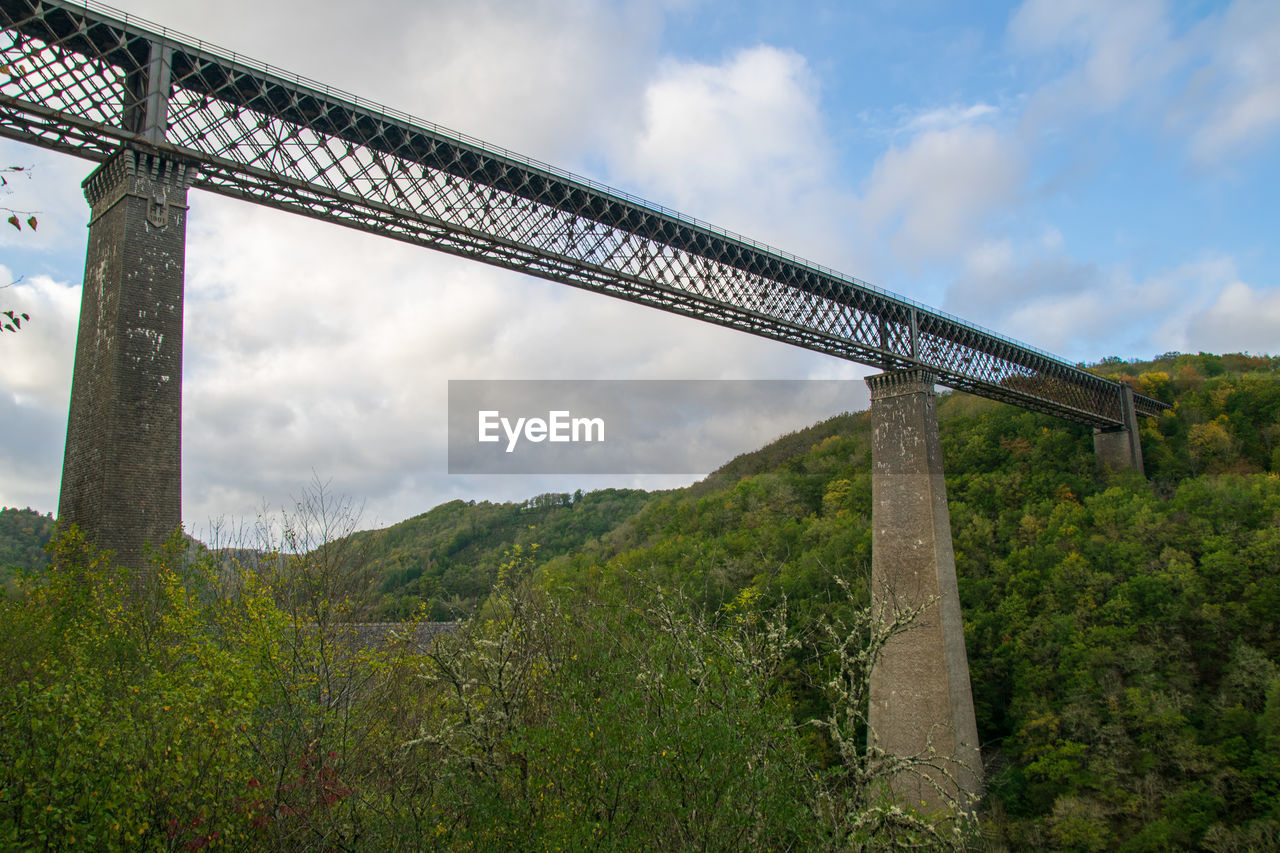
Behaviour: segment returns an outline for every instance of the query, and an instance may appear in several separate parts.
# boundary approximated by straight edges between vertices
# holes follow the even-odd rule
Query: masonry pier
[[[1116,391],[1120,396],[1121,411],[1124,422],[1122,426],[1094,429],[1094,448],[1099,464],[1112,470],[1133,469],[1145,475],[1139,435],[1139,430],[1133,389],[1122,382]]]
[[[891,785],[900,803],[928,813],[957,805],[965,811],[974,808],[983,788],[979,747],[960,608],[933,388],[934,376],[925,369],[907,369],[869,377],[873,431],[872,460],[872,609],[878,625],[887,626],[906,613],[920,610],[913,620],[886,642],[870,679],[869,744],[897,757],[921,761],[916,768],[896,774]]]
[[[102,164],[83,184],[91,215],[59,507],[60,524],[77,523],[93,546],[114,551],[120,564],[140,569],[144,564],[144,544],[160,545],[181,525],[181,405],[184,247],[187,191],[191,178],[191,166],[151,153],[126,147]]]

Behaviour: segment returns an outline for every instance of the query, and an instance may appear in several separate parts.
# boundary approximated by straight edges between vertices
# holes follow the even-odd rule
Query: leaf
[[[7,323],[4,324],[4,329],[5,329],[11,332],[15,332],[16,331],[13,326]]]
[[[11,215],[7,220],[16,230],[21,230],[20,221],[16,215]]]
[[[26,220],[27,225],[33,230],[36,230],[37,226],[37,218],[33,215]]]
[[[29,316],[26,312],[23,312],[21,316],[24,321],[29,321],[30,317]]]

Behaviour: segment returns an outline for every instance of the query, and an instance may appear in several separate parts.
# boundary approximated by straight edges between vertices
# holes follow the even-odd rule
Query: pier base
[[[1145,474],[1133,391],[1128,385],[1120,385],[1121,409],[1126,426],[1107,429],[1094,429],[1094,448],[1099,464],[1112,470],[1134,469],[1141,473]]]

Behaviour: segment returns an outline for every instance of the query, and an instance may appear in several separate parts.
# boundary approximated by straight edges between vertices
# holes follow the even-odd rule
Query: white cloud
[[[354,13],[350,5],[332,0],[225,0],[217,4],[175,3],[170,0],[117,0],[119,6],[160,23],[455,130],[562,166],[632,128],[644,82],[655,64],[662,21],[660,4],[641,2],[602,3],[591,0],[425,0],[371,0]]]
[[[644,92],[642,125],[637,134],[614,153],[614,178],[628,185],[644,187],[648,195],[687,214],[830,265],[850,261],[841,225],[847,218],[852,199],[830,184],[835,162],[821,109],[817,83],[802,55],[763,44],[735,52],[718,64],[668,60],[660,67]]]
[[[1256,354],[1280,354],[1280,287],[1255,288],[1236,279],[1220,291],[1214,301],[1201,313],[1192,317],[1187,325],[1185,349],[1212,352],[1235,352],[1244,351]]]
[[[66,407],[66,393],[73,366],[76,329],[80,303],[80,287],[57,282],[44,274],[18,279],[16,284],[0,289],[0,310],[11,310],[18,314],[27,313],[30,317],[16,334],[0,333],[0,387],[19,405],[47,408]],[[13,272],[0,265],[0,284],[15,280]]]
[[[1038,96],[1040,101],[1031,105],[1034,113],[1047,112],[1109,110],[1119,106],[1170,71],[1175,58],[1170,41],[1164,4],[1158,0],[1126,0],[1123,4],[1104,0],[1027,0],[1015,13],[1009,23],[1009,39],[1016,50],[1031,53],[1067,53],[1075,60],[1066,74]]]
[[[984,242],[970,252],[965,260],[966,270],[972,281],[982,282],[992,280],[1007,274],[1014,266],[1014,250],[1010,240],[1001,240]]]
[[[468,4],[445,3],[428,15],[418,16],[405,44],[432,44],[436,49],[419,61],[420,51],[405,51],[416,60],[404,72],[415,82],[412,102],[429,106],[432,119],[531,156],[560,161],[591,151],[634,131],[644,84],[655,64],[662,17],[654,3],[601,3],[590,0],[484,0]]]
[[[0,423],[4,426],[0,447],[0,506],[31,506],[46,512],[56,509],[81,289],[39,275],[24,278],[12,287],[0,289],[0,309],[31,315],[17,334],[0,333]],[[0,265],[0,281],[11,281],[11,271]]]
[[[859,209],[861,223],[869,233],[863,239],[886,235],[900,263],[908,265],[922,261],[954,259],[981,237],[989,219],[1017,202],[1024,171],[1024,155],[1016,139],[991,127],[963,125],[951,129],[926,131],[915,136],[903,147],[893,146],[876,162]]]
[[[522,497],[557,487],[553,478],[458,478],[446,476],[446,392],[448,379],[501,378],[804,377],[828,360],[764,340],[349,230],[217,197],[194,195],[189,236],[184,401],[184,515],[195,524],[225,513],[243,517],[266,500],[277,507],[315,474],[368,501],[367,520],[394,521],[451,498]],[[726,447],[726,459],[751,447]]]
[[[1065,57],[1062,73],[1034,94],[1025,117],[1030,126],[1068,127],[1080,117],[1127,109],[1186,143],[1189,156],[1199,165],[1232,165],[1232,155],[1261,148],[1280,128],[1280,6],[1269,0],[1234,0],[1223,10],[1207,17],[1185,32],[1175,34],[1166,4],[1153,0],[1116,3],[1105,0],[1027,0],[1011,18],[1008,31],[1011,45],[1025,55],[1046,59]]]
[[[1202,164],[1222,162],[1236,152],[1257,149],[1280,129],[1280,5],[1266,0],[1236,0],[1220,19],[1211,21],[1203,27],[1203,39],[1207,45],[1203,62],[1194,72],[1185,91],[1169,112],[1169,124],[1175,131],[1189,132],[1191,153]]]
[[[33,231],[24,224],[20,231],[0,221],[0,246],[8,252],[43,254],[61,250],[80,253],[79,262],[83,261],[85,225],[88,219],[88,207],[81,189],[81,182],[93,167],[92,163],[5,139],[0,139],[0,167],[18,166],[22,172],[5,174],[8,184],[0,190],[0,207],[17,212],[22,221],[34,214],[38,227]],[[0,220],[9,217],[8,211]]]
[[[903,123],[902,129],[911,133],[934,130],[947,130],[997,116],[1000,112],[999,108],[986,103],[977,103],[965,106],[957,104],[927,110],[913,116]]]
[[[1059,240],[1042,239],[1019,246],[1005,240],[983,244],[970,252],[961,275],[948,291],[944,309],[979,324],[1015,336],[1071,360],[1093,361],[1104,355],[1144,357],[1171,350],[1223,352],[1278,352],[1280,343],[1280,289],[1253,288],[1239,280],[1235,263],[1229,257],[1213,256],[1163,269],[1137,279],[1122,265],[1104,267],[1072,257]]]

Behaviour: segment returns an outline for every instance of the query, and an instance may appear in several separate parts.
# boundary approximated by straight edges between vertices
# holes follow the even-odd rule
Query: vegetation
[[[142,575],[112,567],[73,531],[56,540],[50,570],[21,584],[23,595],[0,604],[0,843],[5,849],[519,849],[706,850],[917,847],[960,849],[967,839],[963,822],[934,825],[885,801],[877,762],[820,764],[812,760],[777,673],[796,652],[842,671],[865,668],[865,656],[845,654],[846,641],[802,643],[788,627],[785,610],[762,611],[747,592],[719,614],[707,615],[657,591],[624,605],[587,595],[560,601],[530,581],[532,558],[521,548],[504,564],[484,610],[455,633],[418,647],[410,624],[401,640],[379,649],[352,643],[347,620],[361,608],[357,596],[333,592],[366,588],[339,548],[257,561],[264,570],[226,569],[211,555],[191,563],[178,535]],[[844,722],[858,716],[834,687],[835,710],[823,724],[850,739]]]
[[[586,494],[543,494],[520,503],[504,503],[452,501],[381,531],[359,535],[367,544],[375,575],[379,578],[379,597],[375,617],[383,619],[406,618],[426,603],[428,618],[445,622],[472,614],[491,592],[506,552],[539,544],[544,552],[567,553],[602,535],[639,509],[651,496],[639,490],[604,489]]]
[[[964,395],[943,395],[939,405],[953,535],[988,789],[979,838],[891,807],[882,797],[886,757],[866,754],[859,688],[878,640],[865,617],[871,480],[866,416],[844,415],[782,439],[683,491],[545,495],[524,504],[448,504],[384,533],[342,537],[343,548],[293,547],[243,568],[163,556],[152,617],[125,607],[130,581],[70,540],[56,545],[52,569],[26,579],[0,616],[0,846],[103,846],[604,849],[876,849],[896,843],[997,849],[1242,851],[1280,849],[1280,358],[1170,354],[1149,363],[1105,362],[1092,368],[1176,405],[1141,429],[1148,477],[1098,472],[1089,430]],[[471,618],[434,646],[357,650],[339,640],[343,621],[367,612],[395,616],[416,607],[417,618]]]
[[[15,578],[19,573],[41,571],[47,565],[48,559],[45,550],[53,534],[54,522],[52,515],[42,515],[29,507],[24,509],[12,508],[0,508],[0,589],[10,593],[16,591]]]

